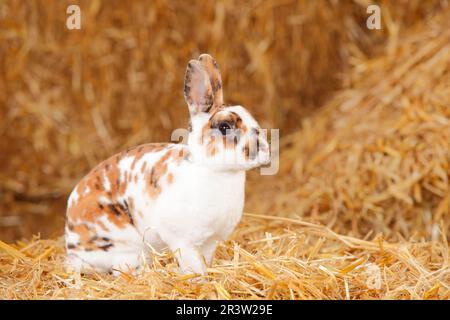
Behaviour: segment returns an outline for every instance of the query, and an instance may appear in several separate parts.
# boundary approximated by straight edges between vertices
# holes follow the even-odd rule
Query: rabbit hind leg
[[[141,254],[137,251],[132,250],[126,251],[111,251],[107,252],[102,250],[97,250],[87,251],[83,250],[77,251],[73,250],[68,252],[65,263],[66,269],[79,273],[87,274],[96,272],[105,273],[112,273],[117,276],[123,272],[126,273],[134,273],[138,272],[142,264]]]

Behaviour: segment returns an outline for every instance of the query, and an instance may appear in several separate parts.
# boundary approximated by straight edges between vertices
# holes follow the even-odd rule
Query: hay
[[[253,186],[248,209],[257,212],[272,212],[282,215],[294,215],[323,223],[337,231],[363,237],[370,232],[394,237],[436,239],[441,221],[446,234],[450,235],[450,109],[449,105],[450,89],[450,41],[449,24],[450,10],[444,14],[428,21],[425,27],[412,29],[402,40],[387,45],[386,52],[379,58],[357,62],[350,76],[352,83],[348,89],[341,91],[313,116],[303,121],[301,130],[285,138],[281,147],[281,181],[277,176],[265,178],[265,183],[258,183]],[[272,201],[264,201],[271,194],[277,194]]]
[[[403,29],[440,9],[442,1],[409,1],[400,6],[388,1],[381,2],[386,29],[372,32],[365,27],[367,1],[225,1],[190,3],[183,1],[79,1],[82,13],[82,30],[70,31],[65,28],[66,7],[74,1],[4,1],[0,9],[0,195],[0,226],[3,239],[11,240],[37,233],[49,236],[60,230],[64,220],[65,201],[68,193],[78,180],[100,161],[124,148],[146,142],[168,141],[171,130],[187,125],[187,111],[182,95],[182,82],[187,60],[203,52],[209,52],[217,58],[223,70],[226,102],[242,104],[250,109],[266,128],[282,128],[282,134],[298,129],[300,118],[319,105],[348,81],[344,76],[355,57],[373,56],[387,39],[398,39]]]
[[[154,257],[142,275],[135,277],[124,273],[118,278],[103,274],[81,276],[65,272],[62,266],[64,252],[62,239],[54,240],[43,240],[35,239],[12,246],[0,242],[0,297],[8,299],[214,299],[403,299],[450,299],[450,276],[448,250],[448,240],[442,232],[439,239],[433,242],[413,242],[387,243],[381,236],[371,241],[337,234],[326,227],[307,223],[293,219],[247,214],[231,240],[219,246],[213,267],[209,269],[209,276],[202,278],[179,275],[171,271],[177,266],[169,251]]]

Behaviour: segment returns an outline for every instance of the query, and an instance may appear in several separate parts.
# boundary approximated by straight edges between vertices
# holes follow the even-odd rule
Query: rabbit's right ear
[[[200,62],[196,60],[191,60],[188,64],[185,76],[184,91],[184,96],[189,108],[192,117],[200,112],[209,112],[213,106],[214,102],[214,94],[208,74]]]
[[[211,84],[213,90],[214,100],[214,106],[218,107],[223,105],[223,101],[222,82],[221,76],[218,64],[213,57],[208,54],[201,54],[198,59],[204,68],[207,73],[208,73]]]

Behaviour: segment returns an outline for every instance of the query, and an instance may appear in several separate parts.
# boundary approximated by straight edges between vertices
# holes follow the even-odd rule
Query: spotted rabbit
[[[113,156],[101,163],[80,181],[69,196],[65,232],[67,255],[66,266],[80,272],[96,271],[117,273],[137,270],[140,266],[144,257],[167,247],[174,252],[182,272],[205,274],[207,266],[211,263],[218,241],[226,240],[241,219],[244,203],[245,171],[269,162],[269,146],[266,138],[262,133],[258,124],[246,109],[241,106],[227,106],[223,104],[222,83],[217,63],[210,55],[202,54],[198,60],[191,60],[186,69],[184,95],[189,108],[190,124],[187,144],[171,144],[155,143],[145,144]]]

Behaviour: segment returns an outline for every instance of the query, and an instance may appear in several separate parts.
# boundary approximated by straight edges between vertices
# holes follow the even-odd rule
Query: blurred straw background
[[[450,10],[447,1],[381,1],[382,30],[368,30],[366,25],[368,1],[214,1],[196,2],[176,1],[54,1],[0,1],[0,236],[0,296],[12,298],[61,298],[65,297],[132,298],[428,298],[448,299],[450,286],[448,239],[450,232]],[[226,102],[247,106],[265,128],[281,128],[280,171],[276,176],[260,176],[257,171],[250,172],[247,190],[246,216],[231,240],[219,248],[209,285],[202,288],[168,273],[163,267],[174,263],[169,254],[152,263],[155,269],[142,278],[72,278],[60,269],[63,252],[61,238],[66,199],[73,186],[94,164],[127,147],[146,142],[168,141],[172,129],[187,126],[188,115],[181,91],[186,62],[204,52],[212,54],[221,66]],[[82,30],[66,30],[66,6],[79,3],[82,14]],[[377,264],[384,272],[382,288],[368,289],[365,268]],[[132,294],[122,294],[125,286]]]

